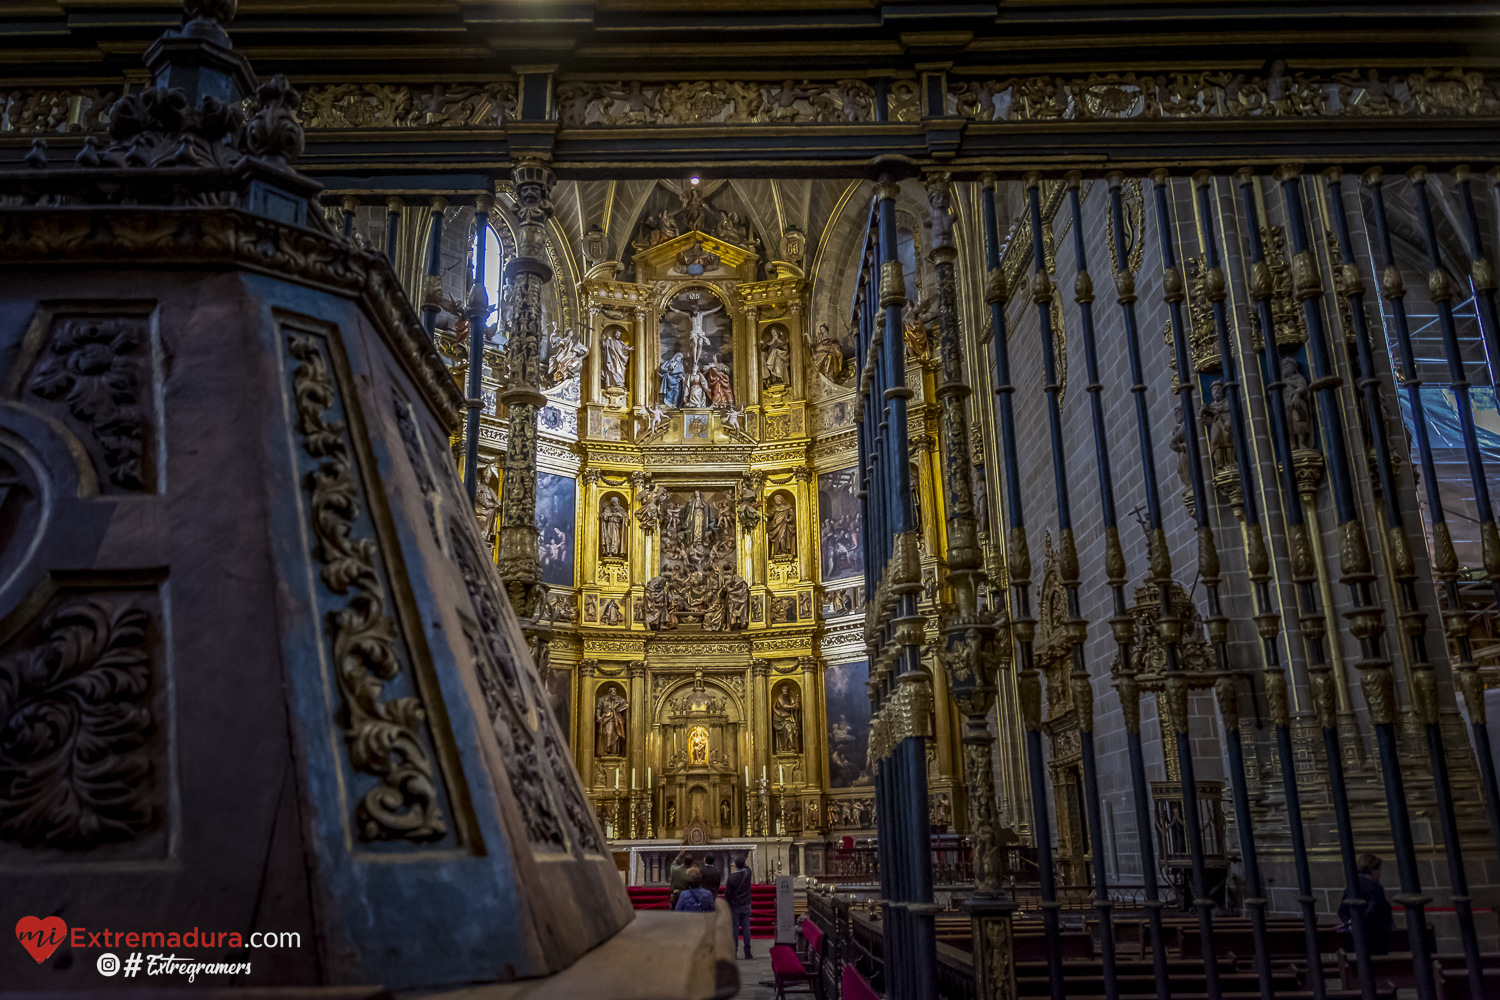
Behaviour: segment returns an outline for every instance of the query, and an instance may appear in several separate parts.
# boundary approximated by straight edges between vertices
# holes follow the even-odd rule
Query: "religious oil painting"
[[[824,674],[831,787],[837,788],[868,784],[873,781],[868,760],[868,729],[870,721],[869,695],[866,686],[869,666],[865,660],[829,665]]]
[[[826,581],[840,579],[861,574],[864,568],[862,512],[858,495],[859,473],[857,467],[820,474],[818,478],[821,558],[822,579]]]
[[[573,540],[575,532],[576,479],[539,471],[537,475],[536,504],[536,518],[543,582],[564,587],[574,585],[574,551]]]
[[[708,288],[694,287],[682,291],[668,302],[660,318],[660,355],[656,371],[658,382],[657,400],[664,408],[725,408],[734,405],[732,324],[723,302]]]

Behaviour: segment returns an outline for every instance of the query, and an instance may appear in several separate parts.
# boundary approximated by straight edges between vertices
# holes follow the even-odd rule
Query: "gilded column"
[[[543,664],[551,630],[544,612],[546,589],[541,580],[535,512],[536,498],[537,413],[546,400],[540,391],[542,287],[553,277],[547,254],[546,225],[552,210],[549,194],[556,177],[541,160],[524,160],[511,171],[515,190],[517,233],[515,257],[506,265],[506,276],[511,288],[511,327],[506,351],[510,382],[500,399],[509,412],[509,431],[504,465],[501,522],[498,532],[498,566],[538,667]]]
[[[628,665],[628,675],[630,683],[629,736],[628,758],[630,770],[630,810],[629,835],[633,838],[643,838],[651,836],[646,827],[648,820],[643,814],[643,803],[647,795],[646,750],[648,704],[646,690],[646,665],[643,661]]]
[[[748,348],[747,355],[747,392],[745,405],[758,405],[760,401],[761,378],[760,371],[760,348],[758,328],[758,310],[750,305],[744,311],[746,331],[744,342]]]
[[[635,349],[632,355],[632,369],[635,374],[631,380],[633,385],[633,405],[641,407],[650,406],[652,402],[650,382],[651,367],[650,360],[659,354],[659,348],[648,340],[648,310],[639,307],[635,312],[635,332],[634,337]]]
[[[597,661],[593,659],[583,659],[579,666],[578,702],[576,716],[578,721],[577,732],[576,755],[585,790],[594,787],[594,762],[595,740],[594,722],[595,704],[595,676]]]
[[[752,786],[758,788],[758,782],[764,773],[769,775],[770,751],[769,678],[771,670],[769,660],[755,659],[752,664],[753,709],[751,723],[751,733],[753,760],[751,778]]]

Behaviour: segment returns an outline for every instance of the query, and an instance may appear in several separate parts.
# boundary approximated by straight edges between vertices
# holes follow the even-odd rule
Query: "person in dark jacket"
[[[687,870],[687,887],[679,894],[674,909],[680,912],[694,912],[713,913],[715,906],[715,895],[702,886],[702,875],[700,869],[695,867]]]
[[[1384,955],[1390,952],[1394,927],[1393,910],[1379,879],[1382,861],[1377,855],[1363,854],[1357,860],[1359,876],[1355,895],[1364,902],[1364,932],[1370,955]],[[1353,909],[1346,890],[1345,902],[1341,903],[1338,913],[1341,923],[1335,930],[1349,935]]]
[[[687,873],[693,866],[691,857],[687,855],[684,848],[679,854],[672,864],[669,871],[669,887],[671,891],[668,908],[675,909],[680,893],[687,888]]]
[[[751,951],[750,924],[751,920],[751,873],[747,868],[745,856],[739,855],[734,858],[734,870],[728,875],[724,890],[724,898],[731,912],[734,931],[732,947],[736,946],[743,936],[745,959],[753,958]]]
[[[717,897],[721,884],[723,876],[721,872],[716,866],[713,858],[710,856],[705,858],[704,864],[700,867],[703,887],[711,892]]]

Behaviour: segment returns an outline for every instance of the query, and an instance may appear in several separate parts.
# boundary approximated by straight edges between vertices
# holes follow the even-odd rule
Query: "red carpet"
[[[775,886],[770,884],[757,884],[752,886],[752,901],[751,932],[753,938],[775,938]],[[666,909],[671,892],[666,887],[651,887],[631,886],[627,888],[634,910]]]

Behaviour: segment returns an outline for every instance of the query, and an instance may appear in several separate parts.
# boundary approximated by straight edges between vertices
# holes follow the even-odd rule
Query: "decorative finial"
[[[230,23],[236,14],[237,0],[184,0],[183,7],[187,20],[206,20],[214,22],[222,26]]]
[[[45,138],[37,137],[33,141],[31,150],[24,156],[23,161],[28,168],[42,170],[48,167],[47,144]]]
[[[248,124],[246,134],[246,148],[250,154],[283,163],[297,159],[304,149],[304,131],[295,114],[301,103],[301,95],[281,73],[258,88],[256,95],[259,108]]]
[[[87,134],[84,139],[84,145],[75,158],[75,166],[81,168],[92,168],[101,166],[101,162],[98,150],[96,137],[92,134]]]

